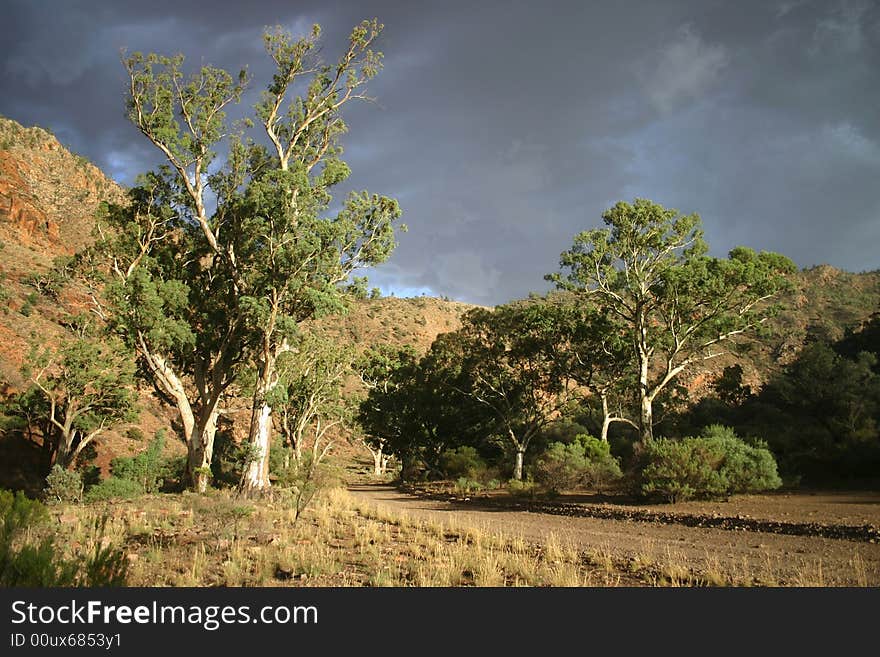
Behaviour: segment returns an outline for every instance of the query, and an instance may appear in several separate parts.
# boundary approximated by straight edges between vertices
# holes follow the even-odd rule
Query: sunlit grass
[[[821,560],[801,559],[793,575],[783,576],[783,564],[766,554],[761,558],[724,565],[718,555],[707,553],[698,559],[647,539],[627,554],[615,552],[607,543],[585,550],[552,532],[539,544],[530,543],[517,533],[504,534],[455,518],[443,523],[422,519],[358,500],[342,490],[327,491],[295,524],[290,510],[278,502],[264,501],[245,504],[228,494],[153,496],[113,505],[73,506],[58,510],[61,521],[57,530],[71,550],[92,546],[99,540],[123,546],[130,561],[129,584],[135,586],[413,586],[423,587],[472,586],[488,587],[517,586],[590,587],[646,585],[651,586],[825,586],[829,584]],[[856,552],[851,561],[853,584],[867,586],[869,577],[865,560]],[[108,514],[102,539],[95,531],[96,521]]]

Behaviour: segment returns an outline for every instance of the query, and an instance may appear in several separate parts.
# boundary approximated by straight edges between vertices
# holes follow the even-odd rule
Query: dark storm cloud
[[[624,3],[534,2],[257,2],[154,2],[137,6],[112,2],[4,2],[6,33],[0,65],[0,113],[26,124],[41,124],[124,183],[159,160],[123,117],[124,74],[118,60],[118,49],[185,53],[189,59],[234,69],[247,64],[255,81],[246,108],[270,73],[258,38],[263,27],[280,23],[301,33],[314,21],[323,25],[326,56],[332,59],[353,23],[376,15],[386,26],[382,44],[387,66],[369,89],[378,102],[349,107],[346,155],[354,173],[345,189],[366,189],[399,197],[409,227],[390,263],[370,273],[373,282],[401,294],[433,293],[490,305],[539,289],[576,232],[601,224],[600,213],[617,200],[643,196],[703,217],[709,243],[718,255],[739,244],[786,253],[804,267],[824,262],[852,270],[876,269],[880,221],[880,8],[870,2],[630,2]]]

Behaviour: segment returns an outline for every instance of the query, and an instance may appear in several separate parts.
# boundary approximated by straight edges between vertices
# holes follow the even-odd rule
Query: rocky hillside
[[[47,273],[55,257],[72,254],[90,242],[95,212],[101,201],[117,201],[123,199],[124,191],[86,159],[70,152],[50,133],[38,127],[26,128],[11,120],[0,117],[0,302],[0,379],[17,385],[20,361],[33,334],[48,339],[59,334],[59,308],[38,295],[33,283],[35,278]]]

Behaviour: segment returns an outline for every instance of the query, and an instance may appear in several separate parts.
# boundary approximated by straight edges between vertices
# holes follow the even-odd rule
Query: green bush
[[[164,430],[159,430],[154,439],[144,451],[133,457],[121,457],[111,460],[111,475],[117,479],[135,482],[141,487],[141,493],[155,493],[161,488],[165,474],[166,462],[162,457],[162,453],[164,446]]]
[[[644,464],[639,476],[641,493],[649,497],[659,496],[673,503],[697,497],[713,497],[723,495],[727,487],[727,482],[721,471],[724,456],[719,447],[700,438],[686,438],[679,441],[660,438],[648,442],[644,447],[641,456]]]
[[[455,449],[444,451],[440,459],[441,468],[445,476],[449,478],[454,478],[477,479],[486,472],[487,466],[485,462],[474,447],[468,446],[462,446]]]
[[[732,429],[718,425],[705,428],[701,436],[674,440],[661,438],[650,441],[643,447],[637,477],[640,492],[648,497],[657,496],[673,502],[696,498],[709,498],[724,497],[734,493],[756,492],[778,488],[782,483],[778,475],[775,459],[764,443],[759,441],[749,444],[737,437]]]
[[[467,477],[459,477],[456,481],[454,487],[456,492],[468,494],[476,491],[483,490],[484,486],[478,481],[476,481]]]
[[[128,562],[123,552],[110,546],[102,546],[105,521],[96,523],[94,536],[95,550],[90,554],[78,554],[70,559],[63,559],[51,535],[38,539],[34,537],[34,530],[45,524],[48,514],[44,505],[28,498],[21,492],[14,494],[5,490],[0,490],[0,586],[6,587],[99,586],[125,586]]]
[[[144,488],[140,482],[115,476],[111,476],[88,490],[85,494],[84,498],[86,502],[93,502],[110,500],[115,499],[131,499],[139,497],[144,494]]]
[[[80,502],[83,494],[83,481],[81,475],[76,471],[66,469],[56,464],[52,468],[49,474],[46,478],[46,486],[44,489],[44,496],[47,501],[67,503]]]
[[[517,497],[535,498],[537,492],[537,488],[534,481],[528,480],[523,481],[521,480],[512,479],[507,482],[507,489],[510,494]]]
[[[132,457],[121,457],[111,460],[111,477],[89,488],[85,495],[85,499],[90,502],[118,498],[128,499],[158,492],[164,484],[166,479],[178,479],[182,477],[185,461],[178,458],[166,459],[162,457],[165,440],[165,431],[160,429],[144,451]]]
[[[288,504],[294,515],[293,522],[297,521],[303,512],[313,501],[320,494],[324,491],[339,485],[341,477],[340,469],[323,461],[315,462],[312,451],[305,451],[300,460],[291,460],[289,467],[278,476],[275,483],[282,502]]]
[[[700,435],[707,440],[714,441],[722,445],[725,455],[724,472],[728,482],[728,493],[744,493],[776,489],[782,485],[774,456],[764,441],[754,440],[748,443],[737,437],[732,428],[719,425],[710,425]]]
[[[559,442],[551,443],[546,450],[537,460],[531,470],[536,481],[555,494],[562,490],[583,487],[591,487],[600,488],[620,478],[622,473],[616,460],[610,453],[609,444],[586,434],[578,434],[570,445]]]

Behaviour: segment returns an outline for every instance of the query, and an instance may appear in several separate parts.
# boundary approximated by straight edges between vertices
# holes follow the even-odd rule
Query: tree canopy
[[[773,310],[770,300],[788,284],[785,275],[797,270],[788,257],[736,246],[725,259],[708,256],[698,214],[685,215],[646,199],[636,199],[632,204],[621,201],[602,215],[606,228],[585,231],[575,236],[572,248],[561,254],[560,266],[564,273],[549,274],[547,278],[563,289],[573,290],[599,307],[629,346],[631,369],[637,381],[639,430],[644,441],[653,437],[653,401],[684,371],[696,364],[720,356],[734,337],[757,332]]]

